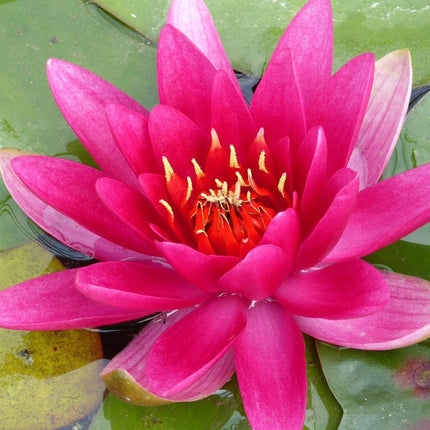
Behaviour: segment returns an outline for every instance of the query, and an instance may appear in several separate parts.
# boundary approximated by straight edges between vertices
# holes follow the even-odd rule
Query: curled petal
[[[56,59],[49,59],[47,63],[47,74],[52,93],[63,115],[75,133],[101,168],[108,174],[132,185],[136,184],[137,177],[124,159],[111,132],[105,113],[105,106],[109,104],[120,104],[127,108],[138,112],[144,115],[148,115],[148,111],[130,97],[100,77],[74,64]]]
[[[238,338],[234,346],[234,351],[236,371],[246,413],[252,428],[258,430],[274,429],[279,430],[289,429],[296,430],[302,430],[306,409],[306,367],[304,351],[304,343],[300,332],[292,317],[277,303],[273,302],[258,303],[248,311],[248,324]]]
[[[387,179],[363,190],[358,195],[357,203],[340,240],[325,260],[330,261],[367,255],[398,240],[426,223],[430,221],[430,162],[416,168]]]
[[[381,176],[391,156],[400,133],[409,103],[412,81],[412,71],[410,54],[407,48],[390,53],[376,62],[374,80],[368,105],[352,156],[349,162],[348,166],[359,173],[360,179],[360,190],[377,182]]]
[[[246,314],[249,302],[238,296],[225,295],[211,299],[204,303],[164,332],[154,343],[149,353],[146,365],[146,377],[152,391],[158,396],[172,399],[189,388],[207,372],[228,352],[235,340],[246,324]]]
[[[71,186],[73,193],[78,199],[73,210],[82,211],[83,223],[79,224],[74,218],[75,214],[64,214],[46,202],[25,185],[10,163],[16,158],[23,158],[22,155],[28,155],[18,150],[4,149],[0,151],[0,159],[2,175],[8,189],[15,200],[29,217],[42,228],[57,239],[74,249],[100,260],[143,259],[148,258],[144,255],[131,250],[113,242],[113,237],[104,238],[102,230],[108,225],[108,231],[113,229],[113,225],[121,231],[121,227],[114,215],[108,213],[98,198],[92,194],[93,185],[88,189],[84,189],[85,193],[79,194],[77,187]],[[93,173],[93,180],[102,175],[98,170],[67,161],[65,174],[68,176],[70,165],[77,166],[77,171],[83,174],[79,176],[78,183],[85,179],[90,182]],[[70,196],[65,194],[65,188],[63,182],[56,182],[58,178],[54,178],[58,193],[59,199],[67,200]],[[31,178],[38,173],[30,167],[28,172],[30,183],[37,182]],[[91,207],[95,212],[85,212],[85,207]],[[144,245],[143,252],[150,251],[148,246]],[[44,194],[49,194],[50,189],[49,185]],[[55,159],[59,164],[66,160]],[[105,222],[101,222],[104,214],[106,215]],[[43,182],[48,178],[38,178]],[[68,201],[67,205],[73,206],[72,202]],[[101,212],[97,214],[97,204]],[[121,242],[127,237],[128,232],[121,240]],[[89,224],[93,221],[93,230]],[[87,172],[92,173],[86,177]],[[89,200],[85,201],[86,196]],[[139,246],[143,245],[142,241]]]
[[[85,328],[110,324],[136,319],[150,314],[150,312],[131,310],[108,306],[94,302],[83,295],[76,289],[74,283],[77,269],[72,269],[47,275],[24,282],[8,288],[0,293],[0,327],[21,330],[59,330]]]
[[[382,350],[393,349],[408,346],[427,339],[430,335],[430,283],[422,279],[390,272],[383,271],[382,273],[391,290],[390,300],[386,306],[374,313],[360,318],[333,320],[295,317],[301,330],[317,338],[337,345],[366,350]]]
[[[273,295],[290,313],[307,317],[332,319],[347,318],[355,318],[376,312],[388,303],[390,296],[390,290],[382,274],[371,265],[358,259],[333,264],[320,268],[316,268],[308,271],[294,272],[283,282]]]
[[[128,309],[143,310],[147,313],[177,309],[195,305],[207,299],[209,295],[191,284],[166,265],[150,261],[141,263],[133,262],[106,262],[80,269],[76,277],[76,288],[87,297],[97,302],[114,307],[118,306]]]

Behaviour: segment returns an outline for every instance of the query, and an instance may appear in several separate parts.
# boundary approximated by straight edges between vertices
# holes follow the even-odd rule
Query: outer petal
[[[230,351],[222,358],[206,373],[192,385],[182,392],[175,395],[171,400],[158,397],[149,391],[148,382],[145,375],[145,368],[149,353],[154,343],[161,334],[189,313],[193,308],[188,308],[167,314],[163,313],[157,318],[151,321],[131,343],[122,351],[106,366],[101,375],[109,390],[127,402],[135,404],[149,406],[166,403],[170,401],[192,401],[210,395],[227,382],[234,372],[233,358]]]
[[[364,188],[377,182],[385,168],[391,156],[400,133],[407,110],[410,96],[412,81],[412,72],[410,54],[407,48],[390,53],[376,62],[375,75],[372,90],[367,108],[354,150],[350,160],[348,166],[360,174],[360,188]]]
[[[314,126],[322,126],[326,135],[328,147],[328,174],[332,174],[338,169],[346,166],[352,152],[366,109],[373,81],[374,67],[374,54],[364,54],[351,60],[335,73],[311,104],[307,118],[309,118],[308,129]]]
[[[371,265],[358,259],[339,263],[335,263],[327,266],[306,271],[296,272],[290,275],[281,285],[273,295],[287,310],[293,314],[310,317],[334,319],[345,318],[355,318],[376,312],[386,305],[390,297],[390,290],[382,274]]]
[[[120,90],[96,75],[76,65],[57,59],[49,59],[47,65],[48,78],[53,95],[63,115],[78,137],[101,168],[108,174],[131,184],[136,184],[136,176],[130,168],[117,146],[110,130],[105,114],[105,105],[110,104],[120,104],[128,108],[139,112],[144,115],[148,114],[147,110]]]
[[[12,162],[12,167],[20,179],[29,190],[46,203],[94,233],[125,247],[140,252],[145,253],[151,249],[147,244],[136,237],[133,232],[112,213],[106,207],[98,197],[95,188],[95,184],[98,179],[104,176],[102,172],[92,168],[72,161],[43,156],[16,157]]]
[[[228,292],[240,294],[251,300],[263,300],[270,296],[285,278],[291,270],[293,262],[292,255],[288,255],[282,248],[271,244],[257,246],[250,251],[244,259],[221,277],[218,282],[222,289]]]
[[[333,21],[330,0],[310,0],[306,4],[293,19],[279,42],[273,55],[275,57],[288,48],[292,50],[295,62],[297,79],[305,108],[309,105],[309,103],[314,96],[330,77],[332,68],[333,34]]]
[[[430,337],[430,282],[414,277],[383,271],[383,275],[391,289],[391,297],[389,303],[381,310],[373,314],[356,319],[340,320],[313,319],[302,317],[295,317],[301,330],[319,339],[338,345],[360,349],[375,350],[393,349],[407,346],[424,340]]]
[[[358,182],[358,177],[355,172],[346,168],[338,171],[329,181],[322,195],[321,204],[328,206],[316,225],[303,241],[300,246],[296,263],[296,268],[301,269],[310,267],[316,264],[331,251],[341,237],[356,203],[359,183]]]
[[[257,128],[263,127],[265,131],[265,138],[269,145],[288,135],[292,143],[293,150],[295,150],[305,135],[305,119],[300,91],[297,85],[296,74],[292,53],[290,49],[276,51],[277,55],[272,57],[267,67],[267,69],[252,99],[250,109]]]
[[[110,306],[119,306],[128,309],[143,310],[148,313],[183,308],[196,305],[207,299],[209,295],[191,284],[169,267],[156,262],[105,262],[80,269],[76,277],[76,287],[84,295],[94,301]]]
[[[227,74],[232,82],[236,84],[236,79],[232,68],[230,64],[215,26],[209,11],[203,0],[173,0],[170,6],[167,23],[175,27],[183,33],[198,47],[217,70],[224,70]]]
[[[130,110],[121,105],[108,105],[106,108],[106,115],[113,135],[119,148],[137,177],[142,173],[150,172],[153,173],[161,173],[155,162],[154,156],[148,130],[148,116],[132,110]]]
[[[191,161],[194,157],[200,165],[204,165],[206,154],[209,147],[209,139],[205,137],[197,125],[181,112],[168,106],[159,105],[152,109],[149,119],[149,132],[155,157],[161,169],[163,169],[162,156],[166,157],[176,173],[183,177],[196,175]]]
[[[230,256],[206,255],[186,245],[177,243],[167,242],[158,242],[157,246],[160,252],[166,259],[171,266],[186,279],[205,291],[212,292],[220,292],[220,287],[217,282],[222,275],[241,261],[238,257]]]
[[[78,269],[72,269],[39,277],[8,288],[0,293],[0,327],[21,330],[58,330],[84,328],[116,323],[139,318],[151,313],[149,312],[123,309],[103,305],[88,299],[77,290],[74,285],[74,280]]]
[[[22,181],[11,167],[11,161],[15,158],[26,154],[17,150],[2,149],[0,153],[1,168],[4,181],[10,192],[13,197],[30,218],[50,234],[70,247],[100,260],[141,259],[146,258],[145,256],[125,248],[102,237],[98,234],[79,224],[68,216],[58,211],[34,194]],[[81,200],[77,206],[82,206]],[[84,170],[90,168],[83,167]],[[86,191],[90,194],[90,189]]]
[[[392,243],[430,221],[430,163],[429,163],[377,183],[359,193],[356,207],[339,242],[325,259],[329,261],[366,255]]]
[[[277,302],[265,303],[258,304],[249,310],[247,326],[237,339],[234,348],[236,371],[246,413],[252,428],[256,430],[286,430],[302,430],[306,409],[306,377],[304,347],[303,339],[294,321]]]
[[[186,316],[163,333],[155,342],[150,351],[146,365],[146,377],[152,392],[161,397],[173,398],[195,383],[223,357],[231,347],[238,335],[246,325],[246,313],[249,302],[238,296],[232,296],[228,295],[211,299]]]
[[[216,70],[206,57],[179,31],[171,25],[167,25],[161,30],[158,50],[157,65],[158,86],[160,103],[168,105],[182,112],[198,125],[205,132],[209,132],[210,122],[210,98],[212,83]]]

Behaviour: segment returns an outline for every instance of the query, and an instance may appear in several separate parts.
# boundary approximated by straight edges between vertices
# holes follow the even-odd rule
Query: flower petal
[[[233,357],[230,351],[222,358],[206,373],[191,386],[169,399],[157,397],[149,390],[148,382],[145,375],[145,368],[148,356],[152,346],[159,336],[170,327],[192,311],[192,307],[167,314],[163,313],[159,317],[152,320],[133,340],[126,348],[117,355],[104,369],[101,375],[109,390],[127,402],[138,405],[151,406],[176,401],[192,401],[210,395],[230,379],[234,371]]]
[[[150,312],[123,309],[103,305],[88,299],[77,290],[74,285],[75,276],[78,269],[72,269],[47,275],[26,281],[6,289],[0,293],[0,327],[19,330],[58,330],[82,328],[86,328],[136,319],[150,314]]]
[[[293,53],[297,80],[301,91],[304,106],[307,107],[314,96],[330,77],[332,69],[333,43],[333,21],[330,0],[310,0],[306,4],[293,19],[279,42],[273,54],[274,57],[281,54],[285,49],[290,48]]]
[[[151,112],[149,119],[149,132],[156,160],[162,170],[163,168],[162,157],[166,157],[176,173],[183,177],[196,175],[191,161],[194,157],[199,164],[203,166],[209,146],[209,140],[202,133],[199,127],[185,115],[179,111],[168,106],[158,105]]]
[[[339,320],[316,319],[301,317],[295,317],[301,330],[317,338],[334,344],[358,349],[375,350],[383,350],[404,347],[420,342],[430,337],[430,282],[417,278],[385,271],[381,271],[391,289],[391,297],[389,303],[379,311],[370,315],[355,319]]]
[[[287,254],[282,248],[271,244],[267,244],[258,246],[249,251],[245,258],[222,276],[218,281],[223,290],[228,292],[240,294],[251,300],[263,300],[270,296],[285,278],[291,270],[293,262],[292,256]]]
[[[149,251],[150,247],[136,236],[120,219],[110,212],[98,197],[95,188],[95,184],[98,179],[104,176],[103,172],[75,162],[46,156],[24,156],[12,159],[12,168],[29,190],[46,203],[94,233],[125,247],[140,252],[145,253]]]
[[[227,352],[231,347],[238,335],[246,325],[246,313],[249,302],[238,296],[227,295],[211,299],[201,305],[167,330],[156,340],[150,351],[146,365],[146,377],[151,389],[157,396],[171,398],[177,394],[182,392],[198,380],[218,362]]]
[[[215,68],[209,61],[195,46],[188,38],[175,28],[168,24],[161,30],[158,48],[157,67],[158,86],[160,103],[175,108],[187,116],[201,128],[203,132],[208,133],[210,125],[210,98],[212,83],[215,73]]]
[[[247,150],[257,135],[257,130],[243,96],[231,82],[226,73],[222,71],[218,71],[215,76],[212,89],[212,102],[211,106],[212,112],[212,118],[211,127],[215,129],[221,144],[229,154],[231,144],[235,147],[239,162],[243,162]]]
[[[15,200],[29,217],[42,228],[57,239],[74,249],[100,260],[143,259],[147,257],[142,254],[125,248],[102,237],[96,232],[90,230],[88,226],[81,225],[67,215],[60,212],[45,202],[25,185],[11,166],[11,162],[16,158],[20,158],[24,155],[29,155],[18,150],[2,149],[0,153],[0,160],[3,179],[9,191]],[[118,224],[115,218],[107,213],[107,221],[115,224],[115,228]],[[76,209],[83,208],[82,203],[84,196],[79,195],[79,201]],[[37,173],[30,168],[27,174],[32,175]],[[91,168],[82,166],[85,173]],[[90,196],[89,207],[93,204],[92,196]],[[91,194],[91,190],[87,190],[87,195]],[[61,194],[63,189],[57,190]],[[63,183],[56,184],[61,187]],[[50,185],[46,191],[49,193]],[[89,215],[84,217],[90,219]],[[75,195],[78,190],[74,190]],[[67,199],[67,195],[62,197]],[[99,199],[96,197],[95,203]]]
[[[376,312],[388,303],[390,296],[390,290],[382,274],[371,265],[358,259],[333,264],[312,270],[292,273],[281,285],[273,295],[287,310],[293,314],[309,317],[335,319],[355,318]]]
[[[293,319],[278,303],[272,302],[259,303],[248,311],[248,320],[247,325],[238,338],[234,346],[234,351],[236,371],[246,413],[251,426],[254,430],[286,430],[302,430],[306,409],[306,368],[303,338]]]
[[[52,93],[65,119],[100,167],[108,174],[132,185],[136,183],[136,176],[124,159],[111,133],[105,113],[105,105],[116,103],[147,116],[148,111],[130,97],[100,77],[74,64],[56,59],[49,59],[47,63],[47,74]]]
[[[360,174],[360,190],[377,182],[381,176],[391,156],[400,133],[409,103],[412,81],[412,71],[410,54],[407,48],[390,53],[376,62],[375,75],[372,90],[367,108],[354,150],[350,160],[348,166]]]
[[[123,308],[154,312],[178,309],[198,304],[208,298],[208,294],[195,287],[170,268],[160,263],[147,261],[142,263],[132,262],[107,262],[85,267],[79,270],[75,280],[77,289],[88,298],[97,302],[114,307],[119,305]]]
[[[158,249],[172,267],[186,279],[203,290],[210,292],[220,292],[220,287],[217,283],[218,279],[240,261],[239,257],[230,256],[206,255],[186,245],[177,243],[167,242],[159,242],[157,245]]]
[[[109,105],[105,108],[108,122],[112,133],[119,148],[137,177],[142,173],[150,172],[153,173],[160,173],[160,169],[156,165],[148,130],[148,116],[132,110],[128,109],[121,105]]]
[[[385,180],[365,189],[359,193],[356,206],[349,220],[341,239],[327,257],[325,261],[333,261],[347,258],[364,256],[392,243],[430,221],[430,163],[421,166]]]
[[[203,53],[216,69],[225,71],[230,78],[231,82],[236,83],[236,79],[232,68],[226,54],[210,13],[204,1],[200,0],[172,0],[167,19],[167,23],[175,27],[189,38]]]
[[[335,173],[327,184],[322,196],[321,203],[322,208],[326,207],[325,213],[321,216],[316,225],[303,241],[300,246],[297,257],[296,268],[301,269],[310,267],[321,261],[334,247],[342,235],[356,203],[359,183],[357,174],[350,169],[344,168]]]
[[[307,125],[309,129],[315,126],[322,126],[327,137],[328,150],[328,175],[332,174],[337,170],[346,166],[354,147],[356,140],[366,109],[372,85],[374,72],[374,55],[369,53],[360,55],[351,60],[332,76],[320,93],[315,97],[310,107],[307,117],[309,121]]]
[[[292,53],[290,49],[276,51],[277,55],[272,57],[251,101],[250,111],[258,128],[264,127],[266,141],[269,145],[276,142],[285,136],[289,136],[295,150],[303,138],[305,133],[305,119],[301,97],[301,94],[297,86],[296,75]]]

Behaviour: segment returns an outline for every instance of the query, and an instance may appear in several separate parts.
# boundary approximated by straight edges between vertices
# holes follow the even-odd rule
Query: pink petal
[[[292,269],[293,259],[281,248],[271,244],[257,246],[249,251],[245,258],[222,276],[218,281],[219,285],[227,292],[240,294],[251,300],[263,300],[270,296],[274,290],[278,287]]]
[[[58,330],[84,328],[116,323],[136,319],[147,315],[151,312],[122,309],[103,305],[88,299],[77,290],[74,285],[75,276],[78,269],[72,269],[47,275],[26,281],[6,289],[0,293],[0,327],[19,330]]]
[[[305,133],[305,120],[300,91],[297,86],[296,75],[292,54],[290,48],[285,50],[277,51],[277,55],[272,57],[252,99],[250,109],[257,128],[263,127],[265,132],[265,138],[269,145],[288,135],[295,149],[303,138]]]
[[[226,73],[222,71],[218,71],[215,76],[212,89],[212,118],[211,127],[215,129],[219,138],[221,145],[229,152],[230,145],[234,146],[238,156],[239,162],[243,162],[247,150],[257,135],[257,130],[241,92],[232,84]]]
[[[160,252],[166,259],[171,266],[186,279],[203,290],[210,292],[220,292],[220,287],[217,280],[241,260],[237,257],[231,256],[206,255],[198,251],[193,248],[183,244],[168,242],[161,242],[156,245]]]
[[[328,173],[332,174],[338,169],[346,166],[354,146],[366,109],[373,81],[374,67],[374,54],[364,54],[351,60],[346,64],[328,81],[326,85],[310,105],[308,117],[309,121],[307,125],[309,129],[314,126],[322,126],[326,135],[328,147]]]
[[[165,331],[155,342],[150,351],[146,365],[146,377],[151,389],[157,396],[170,398],[182,392],[197,381],[223,357],[231,347],[235,340],[246,324],[246,313],[249,302],[238,296],[227,295],[214,298],[206,302]]]
[[[112,178],[102,177],[96,181],[95,187],[97,194],[104,204],[130,228],[141,239],[148,243],[148,246],[152,246],[151,255],[158,254],[153,244],[154,234],[150,227],[150,222],[159,221],[159,217],[153,207],[138,190]]]
[[[372,90],[367,108],[354,150],[348,165],[360,174],[360,189],[364,188],[377,182],[381,176],[391,156],[400,133],[409,103],[412,81],[412,73],[410,53],[406,48],[391,53],[376,62],[375,75]]]
[[[283,282],[273,295],[290,313],[307,317],[335,319],[344,318],[354,318],[376,312],[388,303],[390,296],[390,290],[382,274],[371,265],[358,259],[333,264],[308,271],[294,272]]]
[[[158,398],[150,391],[145,374],[145,368],[148,356],[154,342],[170,327],[192,311],[192,307],[163,315],[151,321],[131,343],[122,351],[106,366],[101,375],[105,383],[112,392],[131,403],[147,405],[161,404],[166,402],[166,398]],[[168,399],[176,401],[193,401],[212,394],[231,378],[234,371],[234,365],[231,351],[229,351],[214,366],[192,385]]]
[[[11,161],[17,157],[21,157],[27,154],[17,150],[3,149],[0,153],[0,160],[3,178],[8,189],[14,199],[31,219],[47,232],[62,242],[76,250],[100,260],[142,259],[146,258],[145,256],[125,248],[102,237],[97,233],[90,230],[88,226],[81,225],[67,215],[60,212],[42,200],[28,188],[22,181],[11,166]],[[117,223],[114,217],[110,217],[107,212],[107,218],[112,220],[116,227]],[[82,206],[81,195],[79,199],[78,207]],[[28,173],[31,175],[37,173],[30,169]],[[87,172],[88,167],[82,166],[83,171]],[[89,206],[93,204],[91,195]],[[91,194],[91,190],[87,190],[87,194]],[[49,194],[50,187],[46,190]],[[60,195],[63,191],[59,190]]]
[[[109,105],[105,108],[108,122],[112,133],[119,148],[136,175],[147,172],[160,173],[160,169],[156,165],[148,130],[148,116],[132,110],[130,110],[121,105]]]
[[[360,349],[373,350],[380,350],[393,349],[408,346],[427,339],[430,335],[430,282],[417,278],[390,272],[381,271],[391,289],[391,297],[389,303],[379,311],[370,315],[355,319],[337,320],[316,319],[301,317],[295,317],[301,330],[317,338],[337,345]]]
[[[357,203],[344,232],[340,240],[327,257],[327,261],[364,256],[392,243],[430,221],[430,163],[424,165],[387,179],[361,191],[358,196]]]
[[[148,313],[153,312],[171,310],[192,306],[201,302],[208,298],[208,294],[195,287],[170,268],[156,262],[107,262],[80,269],[76,277],[76,286],[79,291],[90,299],[109,306],[118,306],[128,309],[143,310]]]
[[[57,59],[49,59],[47,63],[47,73],[52,93],[64,117],[99,166],[108,174],[130,184],[136,184],[136,176],[130,168],[117,146],[110,130],[105,113],[105,106],[109,104],[119,104],[129,109],[137,111],[144,115],[148,114],[147,110],[127,95],[106,81],[94,74],[76,65]]]
[[[247,325],[238,338],[234,346],[234,351],[236,371],[246,413],[251,426],[254,430],[296,430],[302,430],[306,409],[306,367],[303,338],[293,319],[278,303],[272,302],[258,303],[248,311],[248,320]]]
[[[278,44],[273,55],[275,57],[289,47],[293,53],[297,80],[302,96],[303,103],[306,109],[311,100],[318,91],[330,78],[332,69],[333,33],[333,21],[330,0],[311,0],[301,9],[291,22]]]
[[[167,23],[175,27],[181,32],[186,35],[207,58],[217,70],[222,70],[226,72],[232,83],[236,83],[236,79],[232,68],[223,47],[219,36],[209,11],[203,0],[173,0],[170,6]]]
[[[311,267],[321,261],[333,248],[339,240],[342,235],[356,203],[359,183],[358,182],[358,177],[355,172],[346,168],[338,171],[329,181],[322,195],[321,204],[322,208],[327,207],[325,213],[321,216],[316,225],[303,241],[300,246],[297,257],[296,268],[301,269]]]
[[[151,112],[149,119],[149,132],[155,157],[160,167],[164,171],[162,157],[166,157],[176,173],[185,178],[186,176],[195,177],[195,172],[191,161],[194,157],[199,164],[203,166],[209,146],[209,139],[204,136],[199,127],[182,113],[175,109],[168,106],[158,105]]]
[[[160,104],[168,105],[180,111],[198,125],[205,133],[209,132],[210,122],[210,98],[212,83],[216,70],[207,58],[190,42],[188,38],[175,28],[168,24],[161,30],[158,48],[157,67],[158,85]]]
[[[16,157],[12,162],[12,167],[27,188],[39,198],[65,215],[96,234],[113,242],[133,250],[144,253],[148,252],[150,248],[146,243],[136,237],[134,233],[113,214],[106,207],[98,197],[95,188],[95,184],[98,179],[104,176],[103,172],[72,161],[42,156]]]

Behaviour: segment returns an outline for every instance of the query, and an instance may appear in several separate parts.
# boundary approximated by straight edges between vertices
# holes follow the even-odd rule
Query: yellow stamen
[[[236,152],[235,147],[232,145],[230,145],[230,160],[229,162],[230,168],[238,168],[241,166],[239,166]]]
[[[258,162],[259,171],[260,170],[268,174],[269,172],[266,167],[265,162],[266,154],[264,150],[262,151],[261,151]]]
[[[287,178],[287,175],[285,171],[281,176],[278,183],[278,189],[282,196],[285,197],[285,193],[284,189]]]
[[[165,172],[166,181],[169,182],[171,179],[174,173],[174,171],[167,158],[168,157],[163,156],[162,159],[163,164]]]
[[[239,172],[235,171],[237,172],[235,172],[238,179],[239,184],[244,187],[248,186]]]
[[[168,202],[163,199],[160,199],[159,202],[161,204],[165,207],[169,214],[172,220],[174,220],[174,213],[172,208]]]
[[[202,177],[204,176],[204,172],[203,171],[195,159],[194,157],[191,161],[192,163],[197,177]]]
[[[187,178],[187,190],[186,195],[183,204],[184,206],[188,201],[191,196],[191,194],[193,190],[193,186],[191,178],[188,175]]]

